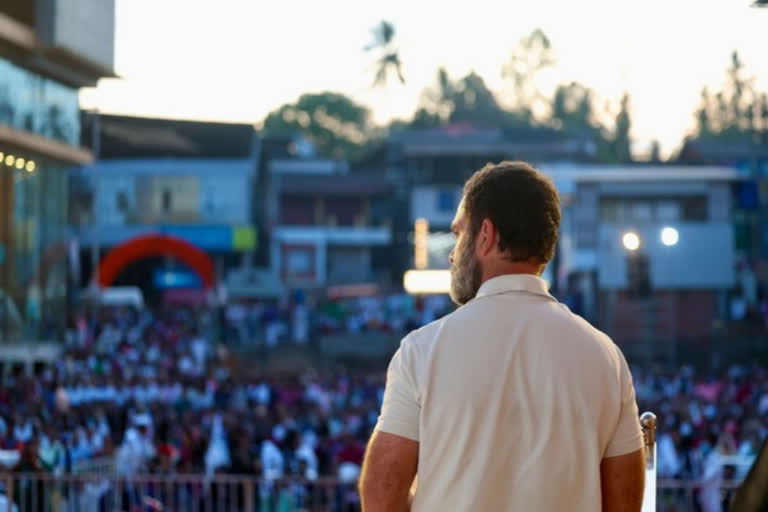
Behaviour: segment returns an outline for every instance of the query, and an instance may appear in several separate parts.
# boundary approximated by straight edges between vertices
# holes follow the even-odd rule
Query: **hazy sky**
[[[474,69],[499,94],[511,87],[501,78],[501,68],[518,41],[539,26],[549,35],[558,63],[540,81],[545,93],[551,93],[556,83],[578,81],[596,90],[603,104],[610,100],[614,108],[624,90],[632,94],[633,135],[642,143],[658,138],[666,152],[674,149],[691,126],[702,85],[721,86],[732,49],[737,49],[759,88],[768,92],[768,10],[750,7],[751,0],[562,0],[441,2],[420,0],[357,1],[158,0],[117,0],[115,68],[121,80],[102,80],[97,88],[81,92],[82,106],[112,112],[154,116],[259,123],[269,111],[305,92],[332,90],[348,94],[372,108],[376,120],[408,116],[415,110],[421,91],[434,82],[437,68],[444,65],[455,79]],[[362,49],[371,40],[370,29],[384,18],[395,23],[407,85],[392,82],[386,89],[372,89],[373,57]]]

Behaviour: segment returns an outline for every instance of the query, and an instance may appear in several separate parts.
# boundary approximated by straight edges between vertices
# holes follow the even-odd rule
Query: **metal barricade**
[[[657,488],[656,440],[657,417],[651,412],[645,412],[641,415],[640,420],[644,439],[646,467],[645,470],[645,484],[642,508],[642,512],[656,512]]]
[[[45,473],[28,474],[0,474],[0,512],[246,512],[359,512],[360,506],[355,482],[342,482],[333,478],[310,480],[294,478],[278,480],[263,480],[251,476],[219,475],[210,478],[202,475],[139,475],[128,478],[113,475],[89,474],[56,476]]]
[[[219,475],[209,478],[202,475],[139,475],[129,478],[112,475],[105,476],[96,474],[55,476],[50,474],[7,474],[0,474],[0,512],[338,512],[360,512],[360,505],[355,482],[343,482],[334,478],[265,480],[251,476]],[[656,510],[663,512],[696,510],[699,493],[707,483],[696,481],[650,479],[653,491],[650,495],[647,488],[642,510]],[[724,481],[718,485],[723,493],[733,492],[740,483],[735,481]]]

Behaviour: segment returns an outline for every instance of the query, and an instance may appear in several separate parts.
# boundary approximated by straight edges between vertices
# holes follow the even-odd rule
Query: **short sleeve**
[[[386,383],[381,412],[375,430],[393,434],[416,441],[419,439],[419,425],[420,405],[414,372],[415,365],[413,348],[408,343],[406,338],[394,355],[388,367]]]
[[[623,355],[617,347],[620,367],[619,371],[621,384],[621,408],[617,425],[613,436],[606,449],[605,457],[613,457],[632,453],[643,448],[644,443],[631,373]]]

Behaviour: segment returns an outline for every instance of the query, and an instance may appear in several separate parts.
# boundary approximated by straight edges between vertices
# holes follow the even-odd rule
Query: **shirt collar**
[[[482,284],[476,295],[477,298],[511,292],[520,292],[529,293],[542,296],[550,299],[555,300],[549,293],[546,281],[537,276],[529,274],[505,274],[488,280]]]

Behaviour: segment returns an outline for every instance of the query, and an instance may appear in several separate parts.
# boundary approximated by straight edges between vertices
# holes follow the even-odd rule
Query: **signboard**
[[[156,269],[153,276],[153,281],[156,287],[160,289],[198,288],[202,287],[201,281],[198,275],[191,271],[174,269]]]

